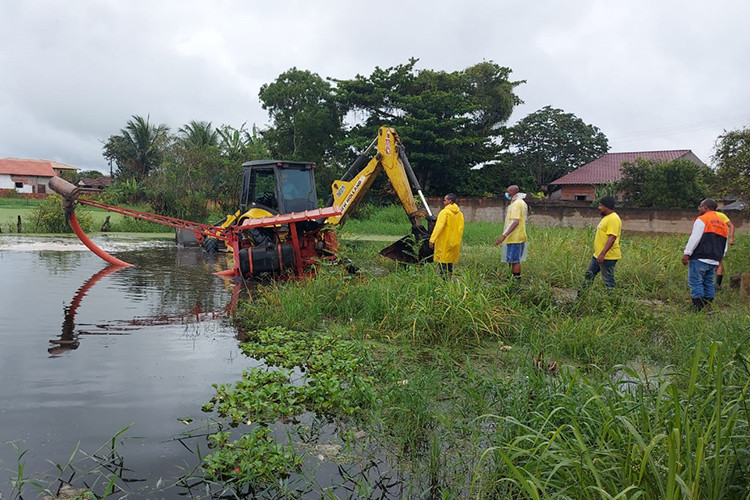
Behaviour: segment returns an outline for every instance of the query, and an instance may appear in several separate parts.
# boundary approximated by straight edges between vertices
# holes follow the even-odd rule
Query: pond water
[[[103,492],[101,471],[111,463],[90,457],[106,457],[110,442],[118,433],[116,452],[125,469],[127,498],[207,498],[206,490],[188,489],[175,483],[200,464],[197,448],[206,455],[206,425],[211,417],[200,410],[215,394],[212,384],[234,383],[247,368],[262,366],[262,362],[245,357],[238,348],[240,335],[229,319],[228,309],[247,293],[245,285],[226,281],[212,274],[232,265],[224,255],[211,262],[198,248],[178,248],[170,237],[145,239],[134,236],[101,236],[93,239],[102,249],[135,266],[113,269],[74,239],[0,235],[0,500],[17,497],[11,483],[18,475],[18,464],[23,462],[25,478],[40,479],[46,487],[56,488],[75,471],[72,483],[77,487],[97,481],[94,491]],[[320,498],[324,490],[340,498],[403,498],[404,479],[385,464],[382,451],[364,450],[365,455],[342,464],[336,457],[346,445],[339,436],[341,422],[319,421],[314,415],[303,415],[290,424],[280,422],[272,427],[278,440],[292,439],[306,455],[301,474],[290,479],[294,498]],[[24,498],[41,498],[40,488],[29,484],[23,490]],[[65,467],[76,449],[73,467]],[[57,464],[66,471],[60,475]]]
[[[215,394],[211,383],[234,382],[252,362],[239,353],[236,331],[226,319],[225,308],[232,300],[234,287],[211,273],[222,268],[222,263],[207,263],[199,249],[177,249],[172,240],[97,238],[95,243],[135,266],[114,271],[74,239],[0,236],[0,498],[11,497],[11,479],[17,475],[16,445],[25,465],[25,476],[57,478],[54,464],[65,465],[76,447],[92,455],[120,430],[129,425],[124,443],[117,450],[135,480],[134,490],[148,491],[158,483],[173,480],[199,460],[173,437],[185,431],[184,420],[205,418],[199,408]],[[176,498],[180,492],[161,492],[157,498]],[[33,498],[37,492],[29,486],[26,497]],[[76,466],[85,470],[90,464]]]

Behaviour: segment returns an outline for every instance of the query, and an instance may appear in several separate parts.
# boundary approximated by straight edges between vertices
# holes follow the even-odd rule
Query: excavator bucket
[[[432,262],[433,255],[433,251],[429,246],[429,233],[423,229],[415,228],[413,233],[402,238],[380,251],[380,254],[386,257],[403,263],[414,264],[428,262]]]

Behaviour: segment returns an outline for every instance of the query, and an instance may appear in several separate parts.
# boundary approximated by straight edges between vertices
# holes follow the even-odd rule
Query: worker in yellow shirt
[[[585,275],[584,288],[592,283],[597,273],[601,272],[604,283],[609,289],[616,286],[614,275],[615,267],[618,261],[622,257],[620,249],[620,239],[622,227],[622,222],[615,210],[615,199],[611,196],[605,196],[599,201],[598,208],[602,217],[597,227],[594,242],[594,253]]]
[[[507,262],[512,275],[515,280],[520,280],[521,274],[521,262],[526,260],[527,245],[526,222],[528,211],[528,207],[524,200],[526,193],[520,193],[517,185],[512,185],[507,188],[505,196],[511,202],[507,208],[503,234],[497,240],[495,245],[503,245],[502,258],[502,262]]]

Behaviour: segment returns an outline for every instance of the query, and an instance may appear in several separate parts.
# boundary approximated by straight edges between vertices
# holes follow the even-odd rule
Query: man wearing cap
[[[508,263],[510,272],[516,281],[520,281],[521,275],[521,262],[526,260],[527,241],[526,226],[526,221],[528,213],[528,207],[524,200],[526,193],[520,193],[518,185],[512,185],[507,188],[505,196],[510,203],[506,211],[506,216],[503,234],[496,241],[495,246],[503,244],[502,253],[502,261]]]
[[[694,221],[692,231],[683,253],[682,260],[683,265],[688,265],[688,283],[694,310],[699,311],[714,299],[715,293],[714,277],[716,270],[726,251],[728,232],[727,224],[716,214],[717,202],[712,199],[704,199],[698,207],[699,215]]]
[[[605,196],[599,201],[598,208],[602,217],[597,227],[594,242],[594,253],[585,275],[584,288],[593,282],[595,276],[601,271],[603,282],[609,288],[615,288],[614,272],[616,264],[621,257],[620,240],[622,225],[621,220],[615,211],[615,199],[611,196]]]

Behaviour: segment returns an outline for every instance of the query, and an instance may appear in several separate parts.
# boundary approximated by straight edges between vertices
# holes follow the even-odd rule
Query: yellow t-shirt
[[[594,257],[598,257],[602,250],[603,250],[610,235],[617,236],[612,246],[605,255],[605,260],[618,260],[622,257],[620,247],[620,238],[622,225],[621,220],[615,212],[603,217],[597,227],[594,242]]]
[[[729,222],[730,220],[724,213],[716,211],[717,216],[722,220],[725,224]]]
[[[518,224],[512,232],[507,237],[503,242],[507,244],[522,243],[527,241],[527,236],[525,226],[528,208],[526,203],[521,199],[516,199],[509,205],[506,213],[505,228],[509,227],[513,219],[518,219]]]

